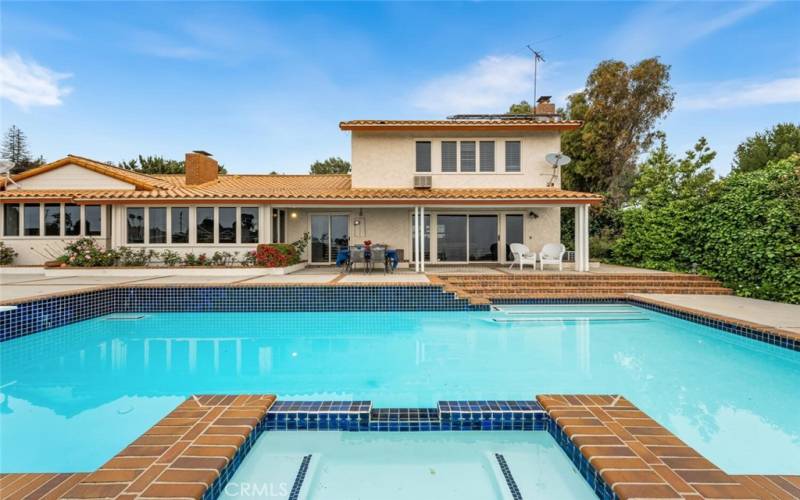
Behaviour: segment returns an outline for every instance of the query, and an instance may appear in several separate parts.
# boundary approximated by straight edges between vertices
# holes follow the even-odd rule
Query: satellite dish
[[[11,177],[11,172],[14,167],[14,163],[8,160],[0,160],[0,174],[6,178],[6,186],[12,185],[19,187],[19,186]]]
[[[545,156],[545,160],[554,168],[563,167],[570,163],[571,159],[567,156],[563,154],[559,153],[550,153]]]

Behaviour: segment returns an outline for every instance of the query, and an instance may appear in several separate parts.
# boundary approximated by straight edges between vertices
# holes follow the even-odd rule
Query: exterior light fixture
[[[290,216],[292,219],[296,219],[298,216],[297,212],[292,212],[291,211]]]

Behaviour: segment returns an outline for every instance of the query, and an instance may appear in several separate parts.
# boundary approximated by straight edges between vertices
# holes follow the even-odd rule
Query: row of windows
[[[461,141],[441,141],[441,172],[495,172],[495,141],[484,141],[465,140]],[[521,172],[521,141],[504,141],[505,153],[505,172]],[[432,171],[432,141],[416,141],[416,172],[426,173]]]
[[[8,237],[23,236],[50,236],[54,237],[69,236],[100,236],[102,232],[101,227],[101,205],[85,205],[54,203],[27,203],[23,204],[3,204],[3,218],[4,224],[3,235]]]
[[[191,209],[187,207],[130,207],[126,209],[127,244],[190,244],[190,224],[194,224],[196,229],[194,244],[218,244],[259,243],[259,207],[198,207]],[[190,210],[194,210],[194,219],[190,222]]]

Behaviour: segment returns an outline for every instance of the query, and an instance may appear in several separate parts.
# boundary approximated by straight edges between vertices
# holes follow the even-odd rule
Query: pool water
[[[190,394],[275,393],[282,399],[372,400],[375,407],[433,407],[438,400],[503,399],[532,399],[538,393],[620,393],[729,473],[800,474],[800,354],[643,309],[626,306],[549,306],[513,309],[509,312],[183,313],[114,314],[0,343],[0,472],[61,472],[93,470],[118,452]]]
[[[288,498],[304,458],[309,455],[307,470],[298,497],[316,500],[405,500],[415,498],[428,498],[469,500],[512,499],[510,488],[500,468],[496,454],[501,455],[522,497],[526,499],[597,499],[593,492],[547,432],[426,432],[422,433],[286,432],[264,432],[226,486],[220,499],[249,497]]]

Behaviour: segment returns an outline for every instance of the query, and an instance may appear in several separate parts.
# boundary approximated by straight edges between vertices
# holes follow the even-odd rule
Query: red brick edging
[[[88,475],[61,497],[67,499],[99,499],[174,498],[201,499],[264,417],[276,398],[271,395],[247,396],[194,396],[188,399],[99,469]]]
[[[623,397],[606,395],[538,395],[537,399],[549,416],[620,499],[662,499],[666,498],[700,499],[704,498],[729,499],[793,498],[787,493],[784,497],[774,496],[762,489],[754,489],[752,481],[729,475],[687,445]]]

